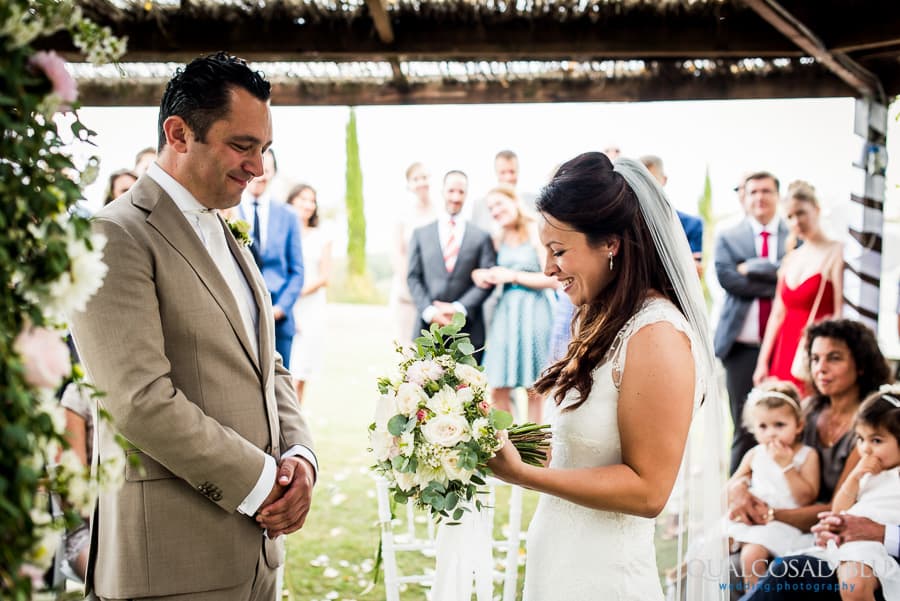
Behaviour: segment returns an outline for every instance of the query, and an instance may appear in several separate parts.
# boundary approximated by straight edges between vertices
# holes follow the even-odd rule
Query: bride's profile
[[[572,340],[564,357],[547,369],[534,387],[548,398],[545,412],[553,429],[552,459],[547,469],[524,464],[511,444],[505,444],[488,466],[502,479],[543,493],[529,529],[525,584],[525,601],[610,599],[663,600],[654,544],[654,520],[669,499],[699,413],[716,419],[711,346],[703,297],[687,241],[661,188],[641,163],[627,158],[612,163],[604,154],[593,152],[577,156],[560,167],[537,201],[541,242],[547,249],[546,274],[557,278],[577,309]],[[685,522],[706,528],[707,544],[696,568],[687,570],[685,598],[696,601],[726,598],[718,583],[725,550],[714,529],[721,515],[718,439],[709,430],[703,455],[709,466],[701,487],[686,485],[692,496]]]

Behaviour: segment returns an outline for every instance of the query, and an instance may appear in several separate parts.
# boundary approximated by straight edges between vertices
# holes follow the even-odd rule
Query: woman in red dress
[[[813,187],[806,182],[796,181],[789,186],[784,205],[792,235],[804,243],[785,256],[778,273],[777,290],[761,347],[753,379],[755,386],[770,378],[793,382],[804,394],[809,392],[808,383],[799,380],[791,374],[791,366],[804,330],[809,323],[814,323],[833,315],[840,315],[842,299],[842,278],[843,268],[841,244],[828,238],[820,226],[820,206]],[[810,317],[815,305],[815,315]]]

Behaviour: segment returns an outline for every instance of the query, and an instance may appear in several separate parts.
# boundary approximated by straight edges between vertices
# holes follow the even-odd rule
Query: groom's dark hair
[[[243,88],[260,100],[268,101],[272,88],[261,72],[251,70],[245,61],[224,52],[218,53],[195,59],[186,66],[178,69],[167,85],[161,101],[158,122],[158,151],[162,151],[166,141],[163,125],[169,116],[179,116],[185,121],[199,141],[203,142],[211,125],[226,115],[230,107],[230,89],[237,87]]]

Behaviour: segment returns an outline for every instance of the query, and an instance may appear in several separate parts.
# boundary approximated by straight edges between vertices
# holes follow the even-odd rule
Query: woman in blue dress
[[[532,385],[549,362],[549,350],[552,321],[554,290],[557,286],[557,279],[544,276],[543,271],[546,250],[539,242],[534,219],[524,213],[513,187],[500,186],[487,193],[486,204],[498,229],[494,239],[498,254],[496,267],[475,270],[472,276],[475,283],[481,287],[502,286],[502,292],[489,326],[484,361],[485,369],[495,408],[512,411],[511,391],[522,386],[528,392],[528,420],[536,422],[540,420],[542,397],[532,390]]]

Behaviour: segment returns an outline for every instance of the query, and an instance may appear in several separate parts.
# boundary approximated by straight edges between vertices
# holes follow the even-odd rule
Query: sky
[[[688,101],[629,103],[575,103],[491,105],[430,105],[357,107],[357,118],[367,223],[367,248],[370,253],[386,253],[395,217],[413,201],[405,189],[404,171],[411,162],[422,161],[432,174],[432,197],[439,202],[441,176],[449,169],[461,169],[470,176],[469,203],[483,195],[494,183],[493,157],[500,149],[511,149],[520,156],[519,190],[537,192],[555,166],[585,151],[617,145],[627,157],[654,154],[662,157],[668,177],[667,191],[676,207],[695,214],[707,169],[712,183],[714,213],[724,220],[737,217],[738,209],[733,187],[744,171],[768,170],[780,177],[783,189],[796,178],[813,183],[822,202],[825,227],[834,237],[845,238],[849,194],[859,179],[851,164],[862,148],[853,132],[854,99]],[[349,107],[277,107],[273,107],[274,145],[279,165],[278,190],[302,181],[317,187],[322,212],[332,220],[336,234],[336,253],[342,253],[346,239],[343,208],[345,188],[345,133]],[[75,154],[99,153],[102,174],[86,192],[88,208],[99,208],[109,172],[132,165],[137,150],[156,144],[157,107],[87,108],[80,109],[81,121],[97,132],[95,149],[78,148]],[[900,215],[900,125],[896,120],[900,106],[891,107],[888,154],[896,159],[889,166],[887,215],[896,221]],[[900,249],[890,245],[885,250],[885,272],[893,282],[900,271]]]

